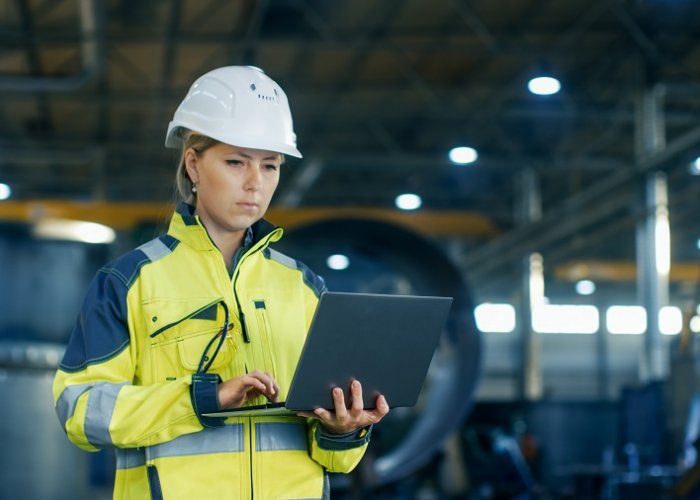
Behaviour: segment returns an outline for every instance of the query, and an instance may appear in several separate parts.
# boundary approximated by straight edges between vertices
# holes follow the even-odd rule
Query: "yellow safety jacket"
[[[282,230],[262,220],[252,226],[229,274],[219,251],[189,205],[179,204],[166,235],[150,241],[102,268],[93,280],[54,382],[53,393],[57,414],[71,441],[88,452],[111,446],[116,449],[115,499],[231,499],[326,498],[329,490],[326,472],[349,472],[357,465],[367,446],[372,428],[342,436],[328,435],[318,421],[294,417],[216,418],[203,415],[218,410],[217,383],[255,369],[271,373],[280,386],[280,401],[285,399],[324,282],[302,264],[267,246],[282,237]]]

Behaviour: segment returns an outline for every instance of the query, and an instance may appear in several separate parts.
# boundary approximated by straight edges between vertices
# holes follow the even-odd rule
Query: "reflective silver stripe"
[[[215,428],[206,428],[201,431],[190,434],[183,435],[170,441],[146,448],[146,458],[150,461],[158,458],[229,452],[244,452],[244,433],[243,424],[234,424]]]
[[[256,451],[269,451],[298,450],[305,451],[308,449],[306,424],[303,422],[294,422],[292,423],[256,423],[255,428],[256,434],[255,438],[256,446]]]
[[[87,384],[78,384],[65,387],[57,401],[56,406],[56,412],[63,427],[65,430],[66,423],[69,418],[73,416],[79,397],[94,386],[94,382]]]
[[[137,249],[142,251],[149,258],[151,262],[153,262],[171,253],[171,249],[166,245],[159,239],[154,239],[138,247]]]
[[[292,269],[298,269],[297,262],[296,260],[289,257],[285,255],[280,252],[268,247],[271,259],[284,265]]]
[[[144,466],[146,462],[144,449],[140,448],[116,448],[116,469],[126,469]]]
[[[323,493],[322,500],[330,500],[330,484],[329,477],[328,473],[324,472],[323,491]]]
[[[145,452],[139,449],[117,449],[117,468],[137,467],[148,461],[168,457],[188,456],[195,455],[244,451],[244,424],[233,424],[215,428],[207,428],[201,431],[184,435],[167,442],[145,448]],[[256,451],[307,450],[306,431],[306,425],[302,421],[293,423],[256,423]]]
[[[93,446],[99,447],[112,446],[112,441],[109,431],[109,427],[116,403],[117,396],[122,387],[128,383],[125,382],[117,384],[104,382],[96,384],[90,391],[88,398],[84,427],[85,434],[88,440]]]

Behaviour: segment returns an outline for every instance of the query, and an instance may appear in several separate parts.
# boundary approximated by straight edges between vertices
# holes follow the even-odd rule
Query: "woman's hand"
[[[352,401],[349,410],[346,406],[343,390],[337,387],[332,390],[335,411],[331,412],[320,407],[311,412],[299,412],[298,415],[318,419],[327,431],[332,434],[347,434],[363,427],[377,423],[389,412],[389,405],[383,395],[377,396],[374,410],[364,410],[362,387],[360,381],[354,380],[351,384],[350,390]]]
[[[256,370],[251,372],[228,380],[218,385],[218,393],[219,405],[221,409],[228,409],[240,407],[248,401],[260,395],[264,396],[270,401],[275,402],[279,394],[279,388],[277,383],[269,373]]]

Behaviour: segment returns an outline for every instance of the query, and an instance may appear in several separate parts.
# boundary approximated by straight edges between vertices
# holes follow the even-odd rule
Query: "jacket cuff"
[[[196,416],[203,427],[220,427],[224,425],[225,417],[206,417],[202,415],[220,410],[218,399],[218,385],[221,381],[220,375],[209,373],[197,373],[192,375],[192,383],[190,389],[190,393],[193,406]]]
[[[371,425],[364,427],[346,434],[341,435],[328,433],[325,429],[322,424],[318,423],[315,432],[315,440],[320,448],[331,451],[342,451],[357,448],[363,446],[369,442],[371,435],[373,426]]]

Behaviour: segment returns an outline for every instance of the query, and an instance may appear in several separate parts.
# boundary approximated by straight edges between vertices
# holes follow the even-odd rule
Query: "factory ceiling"
[[[168,121],[195,77],[221,65],[246,64],[260,67],[283,86],[289,97],[303,160],[288,161],[274,207],[392,209],[396,195],[407,192],[420,194],[426,211],[467,213],[491,224],[501,236],[476,231],[460,245],[465,268],[482,275],[513,263],[530,251],[541,250],[556,263],[571,258],[634,260],[635,226],[644,215],[644,179],[659,170],[668,177],[674,261],[696,260],[700,179],[689,174],[688,164],[700,155],[700,4],[689,0],[345,0],[341,1],[309,0],[0,0],[0,181],[12,186],[14,200],[52,200],[110,202],[166,202],[171,199],[175,154],[162,146]],[[529,79],[545,72],[561,80],[562,92],[549,96],[532,95],[526,86]],[[453,165],[447,158],[448,149],[462,144],[477,149],[480,158],[472,165]]]

